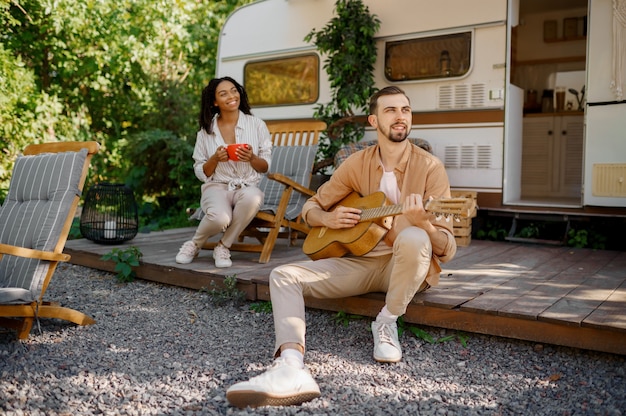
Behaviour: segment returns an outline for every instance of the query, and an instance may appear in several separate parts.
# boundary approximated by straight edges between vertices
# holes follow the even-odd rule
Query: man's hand
[[[343,206],[339,205],[332,211],[327,213],[324,220],[325,226],[332,229],[352,228],[360,221],[361,210],[357,208]]]
[[[423,203],[422,196],[418,194],[410,194],[405,200],[403,204],[403,209],[402,211],[403,215],[411,225],[419,227],[423,229],[428,230],[431,225],[430,220],[432,214],[426,211]]]
[[[312,208],[307,215],[307,221],[310,226],[325,227],[332,229],[350,228],[355,226],[359,222],[360,218],[361,210],[357,208],[353,208],[344,206],[337,206],[333,211],[329,212],[325,211],[318,207]]]
[[[430,235],[437,232],[437,230],[431,222],[432,214],[426,211],[423,204],[422,196],[418,194],[410,194],[405,200],[403,204],[403,209],[402,214],[394,218],[394,223],[393,227],[386,235],[384,239],[389,246],[392,246],[395,239],[400,232],[406,228],[411,226],[415,226],[423,229]]]

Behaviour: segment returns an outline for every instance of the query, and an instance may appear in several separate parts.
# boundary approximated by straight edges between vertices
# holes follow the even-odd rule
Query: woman
[[[185,241],[176,257],[176,263],[186,264],[192,262],[207,239],[223,231],[222,237],[213,252],[216,267],[223,268],[232,266],[229,248],[254,217],[262,205],[264,194],[257,186],[263,174],[268,171],[271,160],[271,139],[266,124],[260,119],[252,115],[247,95],[243,87],[230,77],[212,79],[203,91],[199,121],[200,126],[193,154],[195,174],[202,182],[201,208],[204,214],[192,240]],[[246,144],[247,146],[237,148],[229,160],[227,145]]]

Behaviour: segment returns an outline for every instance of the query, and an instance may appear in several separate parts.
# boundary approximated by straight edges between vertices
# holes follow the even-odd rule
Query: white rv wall
[[[466,77],[440,81],[409,81],[395,84],[406,90],[410,97],[415,111],[437,111],[440,85],[481,85],[486,93],[484,107],[503,108],[504,74],[506,54],[506,0],[483,0],[478,4],[461,0],[384,0],[365,0],[372,14],[376,14],[382,23],[377,36],[378,51],[384,52],[385,42],[419,36],[428,36],[469,30],[474,32],[472,68]],[[304,42],[304,37],[313,29],[322,29],[333,16],[335,0],[264,0],[240,8],[228,19],[223,28],[218,53],[217,76],[229,75],[242,81],[245,62],[252,60],[291,55],[315,51],[315,47]],[[301,105],[256,109],[255,114],[265,119],[304,118],[312,116],[315,105]],[[376,85],[380,88],[391,84],[384,78],[384,56],[380,56],[376,64],[375,73]],[[329,85],[325,72],[321,70],[320,94],[319,103],[325,103],[330,100]],[[489,100],[489,92],[498,98]]]
[[[375,64],[375,81],[378,89],[392,84],[384,78],[384,58],[385,42],[410,38],[431,36],[468,31],[473,33],[471,69],[464,77],[426,81],[411,81],[392,83],[404,89],[411,100],[412,108],[417,112],[463,111],[504,108],[506,53],[506,26],[507,0],[482,0],[478,2],[463,0],[364,0],[369,8],[382,22],[377,38],[377,47],[381,54]],[[304,42],[304,37],[313,29],[321,30],[334,15],[335,0],[266,0],[253,3],[237,10],[225,23],[219,46],[217,69],[217,76],[228,75],[243,81],[244,65],[250,61],[317,51],[314,46]],[[414,126],[412,137],[422,137],[433,145],[435,154],[445,161],[446,154],[464,154],[464,160],[481,159],[480,167],[448,167],[452,187],[483,189],[500,192],[502,187],[502,170],[504,126],[500,123],[443,124],[435,126]],[[315,105],[253,108],[255,115],[267,120],[309,118],[313,115]],[[329,83],[321,67],[319,104],[330,102]],[[451,103],[441,101],[441,88],[447,88],[454,96]],[[373,132],[369,131],[365,139],[373,138]],[[471,100],[457,99],[472,96]]]

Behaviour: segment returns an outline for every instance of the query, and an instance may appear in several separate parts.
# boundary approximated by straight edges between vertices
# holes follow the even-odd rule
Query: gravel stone
[[[229,406],[224,393],[231,384],[259,374],[271,364],[273,345],[273,322],[271,314],[257,313],[250,309],[250,303],[214,305],[207,293],[138,280],[127,284],[118,283],[113,274],[74,265],[62,265],[57,270],[47,297],[91,315],[98,321],[95,325],[82,327],[58,320],[41,320],[39,332],[36,323],[28,340],[16,341],[15,333],[0,328],[0,414],[7,415],[337,415],[626,415],[626,364],[623,356],[467,333],[466,346],[457,340],[431,344],[415,337],[408,330],[402,334],[403,360],[396,364],[377,364],[372,357],[372,339],[369,319],[352,320],[346,325],[333,321],[334,313],[307,309],[308,337],[306,364],[321,387],[321,397],[300,406],[239,409]],[[436,339],[457,333],[439,328],[423,328]]]

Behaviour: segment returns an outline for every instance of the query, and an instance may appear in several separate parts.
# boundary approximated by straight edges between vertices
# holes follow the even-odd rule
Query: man
[[[377,131],[378,143],[354,154],[340,165],[327,183],[320,187],[316,195],[308,200],[302,211],[303,218],[311,226],[337,230],[353,228],[360,219],[361,209],[338,204],[355,191],[363,197],[382,190],[392,204],[402,204],[401,214],[393,218],[393,225],[376,247],[363,256],[333,257],[279,266],[270,273],[270,289],[276,335],[275,361],[270,369],[248,381],[235,384],[227,390],[227,399],[236,407],[298,404],[320,396],[319,387],[304,365],[305,339],[305,296],[320,298],[340,298],[372,292],[386,292],[386,303],[372,324],[374,342],[373,357],[377,362],[390,363],[401,361],[402,353],[398,337],[396,319],[401,316],[416,293],[438,283],[440,263],[449,260],[457,253],[451,222],[437,219],[424,209],[423,201],[431,197],[450,197],[449,180],[440,160],[407,140],[412,123],[412,112],[409,99],[398,87],[386,87],[371,97],[368,121]]]

